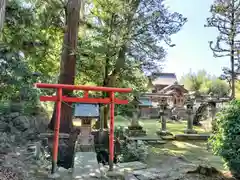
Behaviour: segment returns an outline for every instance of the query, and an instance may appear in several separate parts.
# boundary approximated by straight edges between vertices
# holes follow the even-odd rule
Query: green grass
[[[182,157],[190,162],[197,164],[206,164],[214,167],[221,171],[222,171],[226,170],[223,165],[224,164],[221,158],[217,156],[213,155],[213,153],[212,152],[207,150],[207,146],[205,141],[169,141],[169,142],[163,145],[156,145],[151,147],[151,151],[153,155],[153,159],[152,157],[149,163],[154,163],[154,159],[163,159],[170,156],[175,156]]]
[[[167,160],[171,156],[180,156],[191,162],[198,164],[207,164],[213,166],[219,170],[224,171],[223,162],[219,156],[214,156],[212,152],[207,150],[206,141],[170,141],[163,145],[157,145],[151,146],[151,154],[147,162],[150,165],[158,166],[156,162]],[[147,120],[139,120],[140,123],[147,132],[147,136],[156,136],[156,131],[160,129],[162,124],[157,120],[152,120],[145,119]],[[167,128],[171,133],[176,134],[182,134],[187,126],[187,121],[182,121],[178,122],[168,121],[167,124]],[[129,120],[122,118],[116,118],[115,126],[127,126],[131,123]],[[211,133],[206,131],[206,130],[199,126],[194,126],[194,129],[198,131],[198,133]]]
[[[161,122],[160,124],[159,120],[147,119],[145,120],[140,120],[139,122],[142,127],[147,131],[148,136],[156,136],[156,132],[161,128]],[[168,121],[167,123],[167,127],[168,131],[169,131],[174,134],[179,134],[183,133],[187,126],[187,121],[173,122],[175,121]],[[126,119],[121,118],[116,118],[115,122],[115,126],[126,126],[130,125],[130,121]],[[208,132],[207,132],[202,128],[198,126],[194,126],[194,129],[198,131],[198,133],[210,133]]]

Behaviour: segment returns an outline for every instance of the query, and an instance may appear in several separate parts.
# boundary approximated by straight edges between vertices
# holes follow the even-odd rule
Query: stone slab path
[[[94,152],[76,152],[75,154],[74,165],[73,174],[73,178],[74,180],[78,180],[94,178],[100,178],[102,175],[100,171],[100,168],[96,157],[96,153]]]
[[[127,140],[134,141],[138,141],[139,140],[147,142],[157,142],[159,144],[164,144],[167,142],[165,141],[160,137],[153,137],[143,136],[141,137],[126,137]]]

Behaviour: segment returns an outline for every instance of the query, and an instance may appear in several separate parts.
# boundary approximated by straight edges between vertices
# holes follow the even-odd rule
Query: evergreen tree
[[[231,94],[232,98],[235,98],[235,58],[237,54],[238,50],[237,45],[239,43],[238,36],[240,33],[239,27],[240,23],[240,0],[215,0],[213,4],[210,9],[212,16],[207,19],[207,22],[206,27],[212,27],[216,28],[219,32],[215,45],[214,46],[213,41],[210,41],[210,47],[213,52],[215,58],[216,57],[220,57],[229,56],[230,60],[231,66],[228,72],[231,74]]]

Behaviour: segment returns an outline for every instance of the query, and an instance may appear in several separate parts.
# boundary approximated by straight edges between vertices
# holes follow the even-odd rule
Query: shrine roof
[[[171,95],[163,94],[165,93],[161,93],[157,92],[159,93],[146,93],[142,94],[142,97],[146,97],[144,98],[150,97],[148,98],[153,97],[171,97]]]
[[[171,85],[175,83],[176,81],[177,83],[177,78],[175,73],[157,73],[159,74],[155,75],[157,78],[153,80],[152,79],[152,84],[155,85]]]
[[[140,98],[139,102],[140,101],[139,107],[140,106],[152,106],[152,101],[149,99],[144,98]]]
[[[164,94],[169,92],[170,90],[171,92],[175,89],[177,89],[183,92],[184,93],[188,93],[188,90],[183,87],[185,86],[181,85],[180,85],[175,82],[174,84],[169,85],[162,89],[161,89],[159,93],[163,93]]]
[[[75,105],[74,112],[74,116],[77,117],[99,117],[99,106],[98,104],[94,104],[80,103],[76,103]]]

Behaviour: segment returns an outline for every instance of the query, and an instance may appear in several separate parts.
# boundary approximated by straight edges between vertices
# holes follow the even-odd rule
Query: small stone
[[[56,179],[60,177],[60,175],[56,173],[52,174],[50,174],[49,173],[48,178],[52,179]]]
[[[60,172],[67,172],[69,170],[62,167],[59,167],[58,170]]]
[[[0,132],[5,132],[8,127],[8,123],[4,122],[1,122],[0,120]]]
[[[9,126],[11,134],[21,135],[19,134],[21,134],[19,130],[12,125],[10,123]]]
[[[18,130],[23,131],[27,130],[30,126],[30,124],[29,119],[25,116],[19,116],[13,119],[13,124]]]
[[[14,112],[10,114],[9,117],[12,118],[12,119],[17,117],[20,116],[19,112]]]
[[[0,116],[0,121],[4,121],[5,120],[4,116]]]

